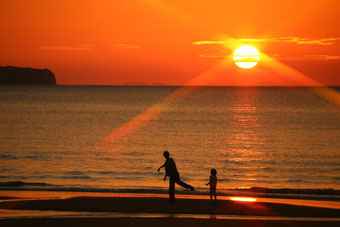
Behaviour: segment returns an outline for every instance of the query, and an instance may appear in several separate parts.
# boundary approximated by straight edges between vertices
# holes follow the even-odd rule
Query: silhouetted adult
[[[164,181],[165,181],[167,176],[171,177],[170,178],[169,183],[169,197],[171,202],[175,202],[175,183],[185,188],[192,190],[194,190],[194,187],[183,182],[180,179],[175,162],[172,158],[169,157],[170,155],[168,151],[164,151],[163,156],[164,156],[166,160],[164,164],[158,168],[158,172],[159,172],[161,168],[165,167],[165,174]]]

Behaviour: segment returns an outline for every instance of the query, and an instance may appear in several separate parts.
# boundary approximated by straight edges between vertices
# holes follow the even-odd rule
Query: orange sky
[[[266,0],[250,1],[246,0],[238,1],[212,0],[208,1],[190,0],[57,0],[1,0],[0,5],[0,65],[10,65],[50,69],[56,74],[57,84],[94,84],[113,85],[131,82],[140,82],[148,84],[161,83],[172,85],[196,84],[201,85],[311,85],[315,84],[340,85],[340,22],[339,18],[340,0],[290,0],[278,1]],[[239,44],[250,44],[256,47],[263,55],[258,65],[252,69],[240,69],[232,62],[231,55]]]

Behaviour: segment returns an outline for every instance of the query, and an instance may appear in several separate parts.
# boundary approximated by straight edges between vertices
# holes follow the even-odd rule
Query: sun
[[[258,62],[260,60],[259,51],[255,48],[249,45],[243,45],[245,46],[240,46],[240,47],[236,49],[233,55],[233,59],[238,67],[247,69],[249,68],[253,68]]]

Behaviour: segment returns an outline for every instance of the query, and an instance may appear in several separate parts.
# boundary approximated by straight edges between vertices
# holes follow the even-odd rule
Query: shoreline
[[[167,194],[120,193],[74,192],[53,192],[31,191],[0,191],[0,209],[27,210],[47,210],[70,211],[118,212],[137,213],[186,213],[209,214],[236,214],[234,215],[244,214],[243,210],[258,215],[276,216],[275,213],[267,212],[263,212],[258,207],[267,208],[263,210],[269,210],[278,209],[280,214],[282,210],[287,216],[303,216],[301,212],[305,209],[315,210],[320,209],[328,209],[330,210],[337,211],[340,218],[340,202],[336,201],[310,200],[284,198],[270,198],[238,196],[218,196],[217,203],[211,202],[209,196],[205,195],[176,195],[177,203],[169,203]],[[290,209],[297,209],[300,213],[293,214]],[[324,214],[326,218],[332,215]],[[176,210],[176,207],[182,210]]]
[[[4,182],[0,182],[0,191],[35,191],[48,192],[53,191],[62,193],[65,192],[94,193],[115,193],[160,194],[168,194],[168,186],[144,187],[129,187],[123,188],[101,187],[81,185],[76,186],[52,184],[44,182],[7,181]],[[221,196],[232,196],[239,195],[256,197],[277,198],[306,199],[324,200],[335,201],[340,201],[340,188],[287,188],[283,187],[279,188],[255,187],[240,187],[238,188],[219,188],[217,192]],[[206,187],[195,187],[196,191],[191,191],[180,189],[176,189],[176,194],[193,195],[209,195],[209,189]]]
[[[254,197],[264,199],[280,199],[303,200],[319,201],[340,202],[340,190],[336,189],[309,189],[273,188],[266,188],[252,187],[250,188],[220,189],[218,189],[217,194],[218,198],[229,197]],[[107,196],[124,194],[122,195],[142,195],[146,196],[149,195],[163,197],[168,195],[168,188],[156,188],[158,189],[140,188],[114,189],[112,188],[78,188],[70,187],[72,188],[52,187],[34,187],[24,186],[27,184],[38,184],[36,183],[26,183],[20,182],[23,186],[9,187],[4,187],[0,185],[0,198],[2,194],[8,197],[13,197],[13,195],[21,195],[29,194],[30,196],[39,194],[43,195],[54,194],[58,194],[65,195],[70,194],[72,195],[83,194]],[[176,195],[181,196],[194,196],[204,198],[209,198],[209,191],[205,188],[194,188],[197,190],[192,191],[181,189],[176,189]],[[19,182],[11,182],[11,184],[17,183]]]
[[[0,202],[7,201],[41,200],[58,199],[67,199],[79,197],[91,197],[95,198],[99,197],[110,198],[120,197],[129,198],[159,198],[168,199],[168,194],[162,193],[132,193],[120,192],[122,193],[114,192],[115,193],[107,192],[88,192],[66,191],[61,191],[19,190],[0,190]],[[217,195],[218,200],[224,201],[229,200],[234,200],[234,198],[248,198],[255,199],[256,202],[262,202],[271,203],[286,204],[308,206],[324,208],[329,208],[340,209],[340,202],[336,199],[331,200],[325,199],[321,197],[307,197],[307,199],[303,197],[285,197],[265,196],[256,194],[240,193],[236,193],[228,195]],[[185,194],[177,193],[175,198],[184,199],[191,199],[210,200],[210,196],[207,194],[191,194],[190,192]]]

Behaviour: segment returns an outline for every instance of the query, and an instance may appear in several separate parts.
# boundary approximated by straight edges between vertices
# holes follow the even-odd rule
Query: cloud
[[[214,44],[223,44],[232,43],[229,41],[195,41],[197,42],[192,42],[193,45],[199,45]]]
[[[198,57],[205,58],[225,58],[228,56],[226,55],[213,55],[202,54],[198,55]]]
[[[334,55],[312,55],[294,56],[289,56],[285,57],[277,55],[276,54],[275,58],[279,60],[312,60],[340,60],[340,56]]]
[[[332,55],[306,55],[306,57],[310,57],[310,59],[321,60],[340,60],[340,56]]]
[[[207,41],[200,41],[192,42],[193,45],[207,45],[232,44],[241,42],[242,43],[255,43],[259,42],[268,43],[293,43],[299,45],[333,45],[335,42],[340,40],[340,38],[303,38],[297,37],[290,36],[286,37],[271,38],[249,39],[228,39],[221,41],[213,41],[215,40],[210,41],[206,40]]]
[[[306,45],[331,46],[336,44],[336,42],[340,41],[340,38],[302,38],[290,36],[285,37],[271,38],[249,39],[237,39],[231,38],[223,40],[209,40],[192,42],[193,45],[220,45],[224,46],[224,48],[228,49],[232,49],[237,46],[244,44],[250,44],[250,45],[258,43],[281,43],[285,44]],[[278,60],[340,60],[340,56],[336,55],[330,55],[326,53],[317,53],[313,55],[283,56],[278,54],[272,53],[267,55]],[[219,54],[201,54],[197,57],[206,58],[221,58],[232,57],[228,56]]]
[[[97,45],[93,44],[82,44],[79,46],[84,47],[94,47]]]
[[[63,51],[85,51],[94,50],[96,47],[96,45],[92,44],[79,44],[81,45],[73,46],[41,46],[40,49],[42,50],[46,50]],[[110,49],[113,48],[132,49],[142,48],[140,46],[132,44],[128,44],[126,43],[124,44],[115,44],[111,46],[105,47]]]
[[[40,49],[43,50],[58,50],[75,51],[81,51],[90,50],[94,49],[95,45],[91,44],[82,44],[78,46],[41,46]]]
[[[126,49],[133,49],[142,48],[140,46],[132,44],[115,44],[114,47]]]
[[[272,42],[287,43],[295,43],[299,45],[333,45],[336,41],[340,40],[340,38],[307,38],[289,37],[279,37],[281,38],[268,39],[267,43],[268,42]]]

